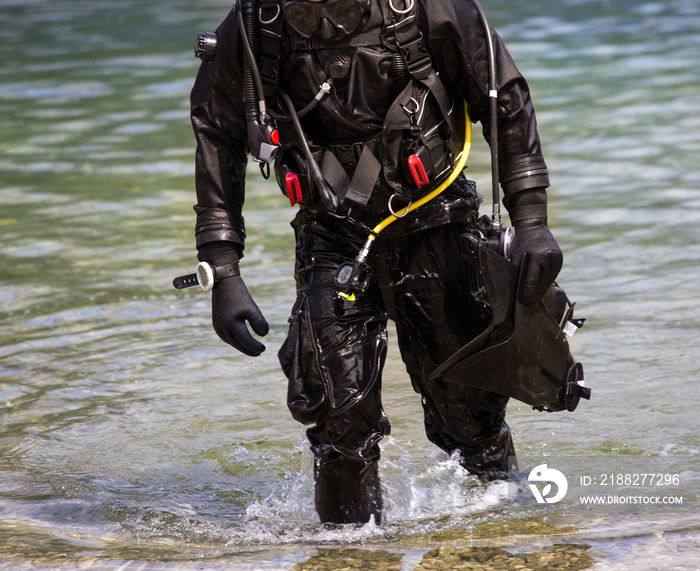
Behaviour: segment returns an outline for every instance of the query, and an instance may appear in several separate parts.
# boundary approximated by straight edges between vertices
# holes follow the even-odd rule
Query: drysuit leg
[[[373,516],[378,523],[381,517],[382,501],[378,472],[379,442],[391,429],[381,404],[381,376],[387,349],[386,316],[376,284],[352,303],[339,297],[334,280],[341,263],[353,260],[361,244],[361,237],[352,235],[339,221],[327,220],[321,222],[307,219],[300,215],[294,224],[297,237],[297,256],[296,265],[297,297],[290,320],[289,334],[279,353],[280,362],[288,380],[288,406],[294,418],[308,427],[307,434],[315,459],[315,505],[322,522],[343,523],[365,523]]]
[[[463,465],[472,473],[488,476],[501,475],[508,467],[508,456],[515,455],[510,431],[505,421],[506,397],[489,391],[441,381],[430,381],[429,376],[439,364],[487,328],[489,316],[471,295],[476,283],[476,263],[463,257],[460,235],[474,230],[469,220],[457,223],[443,225],[382,243],[376,271],[390,317],[396,321],[399,346],[415,390],[422,395],[426,433],[429,440],[447,452],[459,451]]]

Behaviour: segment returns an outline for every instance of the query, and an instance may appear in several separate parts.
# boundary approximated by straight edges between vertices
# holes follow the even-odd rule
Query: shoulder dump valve
[[[195,56],[204,61],[210,61],[214,59],[217,42],[217,35],[212,32],[204,32],[198,34],[194,51]]]

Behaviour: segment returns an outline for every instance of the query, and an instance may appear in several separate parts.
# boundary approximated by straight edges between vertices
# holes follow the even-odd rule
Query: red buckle
[[[408,159],[408,165],[412,176],[417,187],[418,188],[428,184],[429,180],[423,164],[419,157],[415,154],[411,154]]]
[[[289,171],[285,176],[285,182],[288,196],[291,206],[302,202],[303,198],[300,183],[297,175]]]

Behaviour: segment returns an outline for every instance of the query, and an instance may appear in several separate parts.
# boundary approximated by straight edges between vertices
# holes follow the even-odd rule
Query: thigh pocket
[[[309,424],[320,421],[327,413],[328,407],[328,395],[327,384],[319,363],[319,357],[316,349],[306,297],[301,297],[294,305],[291,316],[288,336],[279,351],[278,356],[282,369],[288,380],[288,390],[287,401],[288,407],[294,419],[303,424]]]

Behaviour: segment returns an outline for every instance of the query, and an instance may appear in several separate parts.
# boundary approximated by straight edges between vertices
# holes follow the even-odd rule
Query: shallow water
[[[230,7],[226,2],[167,0],[154,4],[124,0],[0,0],[0,537],[0,568],[191,569],[413,569],[501,568],[640,569],[699,568],[700,408],[695,389],[700,372],[697,346],[700,220],[698,155],[700,151],[700,6],[692,0],[652,2],[574,0],[484,3],[492,22],[502,33],[531,86],[552,178],[550,224],[566,255],[560,281],[588,321],[571,342],[594,396],[574,413],[543,414],[513,402],[509,414],[523,471],[545,462],[568,475],[570,493],[558,504],[539,505],[501,481],[483,485],[426,442],[419,407],[393,342],[386,371],[384,401],[394,432],[383,444],[386,524],[347,529],[320,527],[312,505],[311,459],[301,430],[285,410],[286,385],[276,360],[293,298],[291,216],[283,196],[252,169],[246,208],[249,242],[243,268],[247,283],[270,323],[266,354],[255,360],[240,355],[219,341],[209,326],[207,293],[172,290],[170,280],[193,266],[193,144],[186,103],[197,65],[191,50],[197,32],[214,29]],[[668,494],[684,498],[682,505],[583,506],[577,498],[583,491],[631,493],[645,497]],[[602,488],[601,478],[606,474],[679,474],[678,485]],[[488,150],[475,142],[468,172],[488,195]],[[599,478],[597,487],[577,485],[583,475]]]

